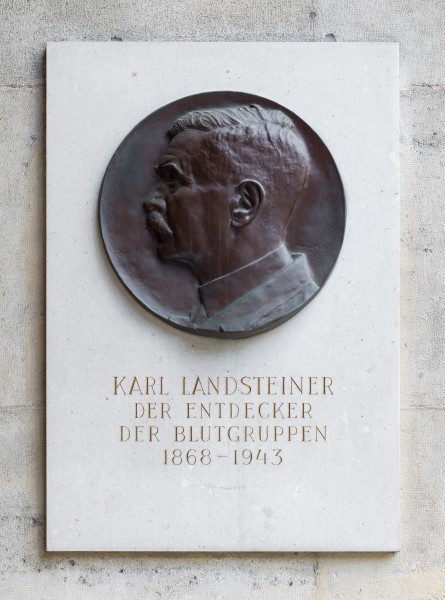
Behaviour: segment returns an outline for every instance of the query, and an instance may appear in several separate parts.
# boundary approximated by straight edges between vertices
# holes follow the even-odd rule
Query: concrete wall
[[[144,3],[139,0],[115,0],[71,3],[45,0],[2,0],[0,7],[0,165],[0,283],[0,353],[0,587],[0,599],[173,599],[302,599],[437,600],[445,598],[445,496],[444,473],[445,401],[442,389],[444,381],[444,210],[445,115],[444,46],[445,12],[443,0],[306,1],[284,0],[166,0]],[[401,41],[402,341],[402,551],[397,554],[327,554],[247,555],[49,554],[45,552],[44,381],[44,208],[45,204],[44,55],[46,40],[200,40],[270,40],[321,41],[330,33],[340,41]]]

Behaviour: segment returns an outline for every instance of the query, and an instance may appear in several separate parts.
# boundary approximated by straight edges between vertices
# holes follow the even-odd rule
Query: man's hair
[[[265,126],[273,124],[283,128],[291,129],[295,131],[295,126],[289,117],[279,110],[265,109],[257,105],[246,105],[236,107],[188,112],[177,119],[172,125],[169,130],[169,135],[172,137],[188,129],[193,129],[203,131],[211,131],[222,128],[235,128],[259,125]]]
[[[222,177],[226,173],[237,173],[240,177],[257,179],[265,188],[269,197],[268,202],[274,210],[281,209],[283,219],[287,222],[305,183],[308,169],[308,154],[305,142],[292,120],[280,110],[264,108],[258,105],[254,104],[225,108],[191,111],[179,117],[170,127],[168,132],[171,139],[188,130],[195,130],[210,134],[203,140],[203,152],[207,160],[214,159],[215,165]],[[215,157],[215,146],[218,152]]]

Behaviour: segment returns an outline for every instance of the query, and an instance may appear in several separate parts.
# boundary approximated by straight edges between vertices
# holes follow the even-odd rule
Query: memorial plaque
[[[47,542],[49,550],[94,551],[390,551],[399,546],[398,457],[399,286],[398,281],[398,46],[394,44],[209,43],[53,43],[48,45],[47,122]]]

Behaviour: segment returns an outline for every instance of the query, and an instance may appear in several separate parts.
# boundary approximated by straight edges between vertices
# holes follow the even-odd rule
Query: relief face
[[[100,197],[100,223],[105,246],[113,267],[124,284],[144,306],[174,326],[199,334],[215,337],[247,337],[279,325],[295,314],[315,296],[333,268],[342,243],[345,221],[345,206],[342,184],[333,159],[319,137],[297,116],[269,100],[246,94],[230,92],[212,92],[181,99],[157,111],[142,121],[121,144],[107,169]]]

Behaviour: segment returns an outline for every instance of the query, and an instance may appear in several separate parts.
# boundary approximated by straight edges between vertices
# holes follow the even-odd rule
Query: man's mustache
[[[173,233],[169,226],[167,222],[159,210],[155,207],[151,207],[144,204],[144,210],[146,214],[146,225],[148,230],[157,237],[160,242],[166,241],[167,239],[173,235]]]

